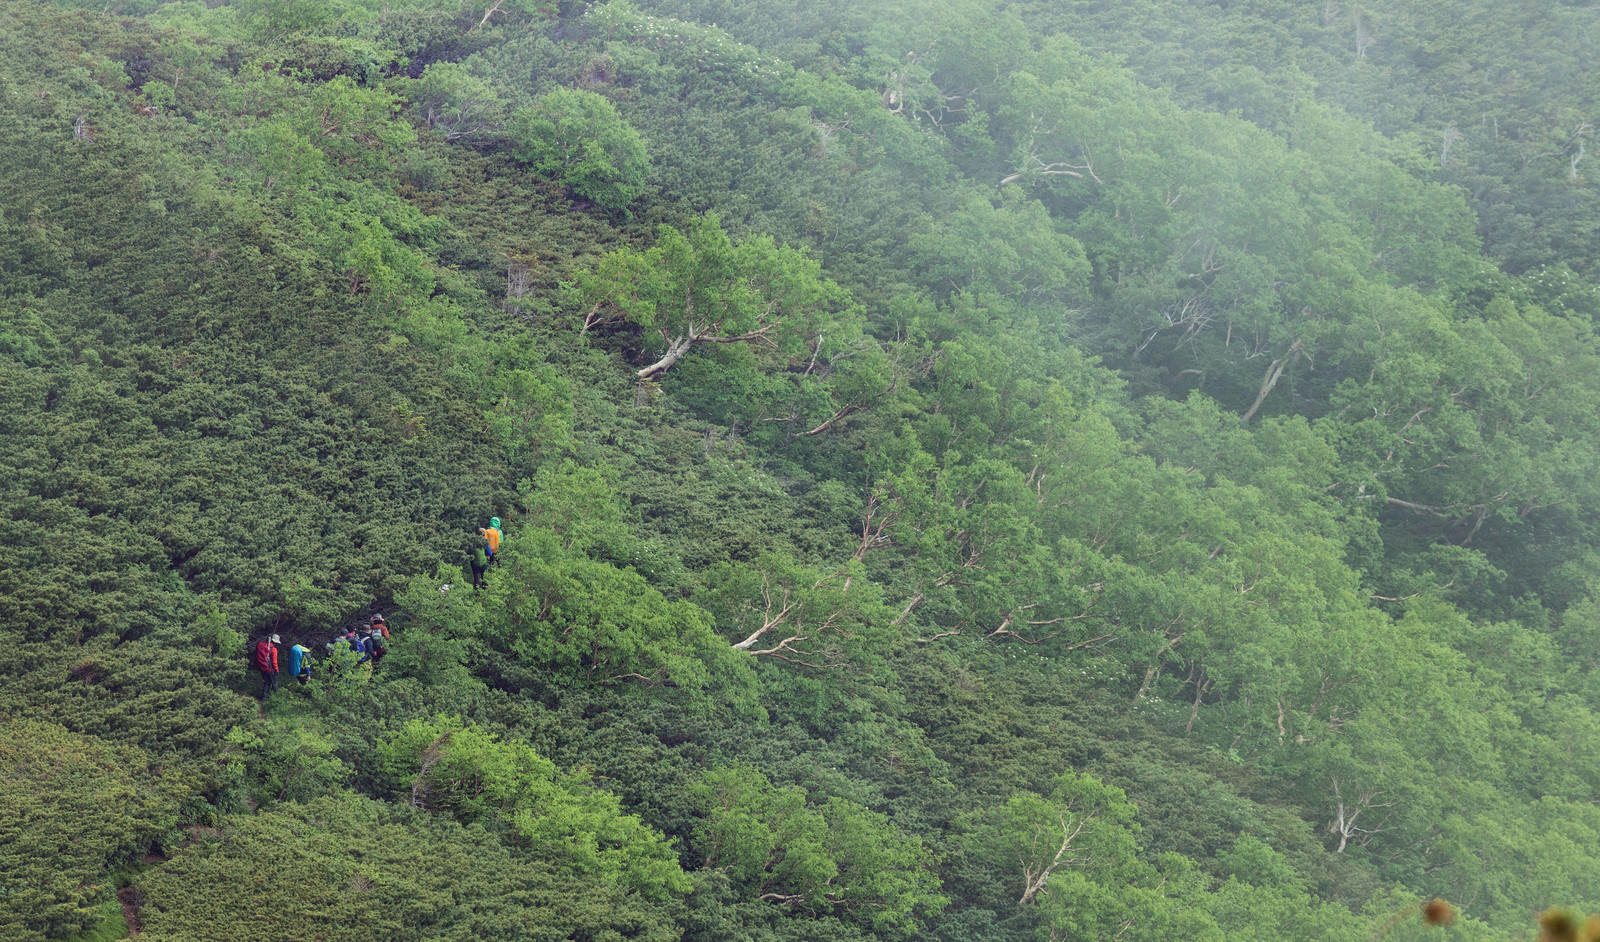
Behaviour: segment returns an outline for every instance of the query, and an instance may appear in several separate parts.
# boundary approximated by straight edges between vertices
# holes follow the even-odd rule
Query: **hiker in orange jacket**
[[[503,535],[500,529],[500,518],[491,516],[489,528],[479,528],[478,533],[483,536],[486,542],[485,550],[488,563],[492,564],[499,550]]]

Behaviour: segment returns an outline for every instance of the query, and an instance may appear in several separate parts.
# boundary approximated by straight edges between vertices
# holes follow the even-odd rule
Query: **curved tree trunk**
[[[688,351],[695,342],[696,338],[691,335],[684,335],[671,340],[665,353],[655,362],[637,371],[636,376],[640,379],[652,379],[664,373],[677,363]]]

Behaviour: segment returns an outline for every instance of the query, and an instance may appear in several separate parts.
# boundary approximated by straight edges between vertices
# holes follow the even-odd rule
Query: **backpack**
[[[257,642],[255,649],[254,660],[255,665],[258,670],[268,671],[275,669],[273,653],[274,649],[270,641],[262,640]]]

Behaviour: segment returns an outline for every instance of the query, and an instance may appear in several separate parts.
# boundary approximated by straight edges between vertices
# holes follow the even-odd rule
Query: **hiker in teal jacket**
[[[311,673],[310,650],[302,645],[297,643],[290,648],[289,665],[289,671],[302,685],[308,682]]]

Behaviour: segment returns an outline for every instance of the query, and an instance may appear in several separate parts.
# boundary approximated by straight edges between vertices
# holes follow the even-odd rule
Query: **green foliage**
[[[24,720],[5,723],[0,745],[0,861],[0,938],[20,940],[59,936],[87,929],[100,920],[99,904],[113,891],[108,872],[123,860],[169,838],[178,818],[178,804],[190,786],[181,776],[163,775],[160,761],[136,746],[114,746],[47,722]]]
[[[540,173],[563,184],[576,195],[607,209],[621,210],[643,194],[650,163],[642,136],[624,120],[606,97],[583,89],[560,88],[547,93],[534,105],[514,112],[506,131],[516,158]]]
[[[260,734],[238,726],[230,730],[227,740],[239,753],[227,757],[248,789],[252,800],[259,805],[285,801],[303,801],[337,790],[346,785],[352,773],[334,754],[335,742],[324,730],[303,726],[304,721],[297,718],[297,722],[276,721]]]
[[[1127,63],[1145,82],[1168,89],[1185,104],[1239,115],[1287,137],[1293,135],[1294,113],[1310,99],[1334,103],[1413,149],[1414,172],[1458,184],[1473,202],[1490,254],[1518,271],[1559,257],[1589,259],[1593,228],[1579,219],[1594,199],[1593,176],[1581,171],[1591,130],[1573,116],[1592,111],[1594,94],[1557,78],[1598,29],[1593,11],[1566,4],[1523,10],[1472,0],[1456,4],[1400,3],[1380,11],[1329,8],[1312,17],[1288,4],[1263,4],[1245,9],[1226,3],[1204,3],[1185,17],[1171,17],[1156,4],[1124,5],[1115,10],[1091,3],[1025,3],[1017,12],[1042,33],[1070,30],[1076,40]],[[1496,83],[1514,69],[1520,78],[1515,93]]]
[[[625,249],[607,255],[593,272],[581,274],[574,284],[574,300],[584,308],[583,330],[600,325],[628,324],[644,328],[661,357],[638,371],[639,379],[655,379],[670,370],[686,354],[699,345],[758,345],[770,349],[778,367],[810,360],[806,375],[817,365],[824,337],[842,327],[848,336],[852,314],[846,292],[822,276],[819,264],[798,250],[775,244],[770,238],[749,239],[735,245],[715,215],[695,216],[685,232],[666,225],[658,227],[655,244],[643,253]]]
[[[859,564],[848,563],[831,572],[806,567],[780,556],[768,555],[750,565],[726,564],[706,573],[707,590],[695,597],[696,603],[712,613],[736,650],[813,669],[848,667],[863,671],[891,648],[893,612],[883,605]]]
[[[726,873],[734,885],[750,897],[800,910],[839,910],[869,926],[882,937],[898,938],[913,935],[924,916],[945,904],[932,874],[925,869],[926,851],[918,840],[896,833],[886,818],[843,799],[833,797],[822,808],[811,807],[800,787],[776,788],[759,772],[746,766],[710,770],[690,789],[690,798],[703,819],[696,825],[694,850],[703,857],[704,866]]]
[[[291,34],[309,32],[328,23],[335,15],[335,8],[306,0],[246,0],[238,6],[237,16],[252,37],[265,42],[280,40]]]
[[[582,466],[571,460],[544,465],[533,479],[522,481],[518,496],[524,503],[524,517],[559,539],[563,551],[588,552],[601,548],[615,548],[628,538],[620,499],[613,484],[602,469]]]
[[[143,932],[157,938],[211,936],[246,937],[274,925],[289,933],[312,932],[329,939],[458,939],[634,938],[664,941],[678,938],[670,909],[605,885],[596,884],[507,848],[480,827],[465,828],[447,819],[438,820],[404,806],[387,806],[358,795],[336,794],[303,804],[287,804],[270,813],[230,817],[177,849],[169,861],[139,878]],[[214,892],[196,892],[203,884]]]
[[[441,717],[432,721],[410,720],[394,738],[378,743],[378,757],[384,773],[409,794],[411,806],[432,811],[446,811],[464,823],[497,824],[510,830],[510,843],[559,871],[606,886],[617,886],[657,901],[689,890],[689,880],[679,868],[669,842],[622,811],[616,797],[588,785],[581,774],[558,775],[554,764],[526,745],[503,742],[475,726],[464,725],[458,718]]]
[[[500,366],[482,380],[478,397],[486,404],[485,417],[492,432],[500,441],[507,464],[513,468],[536,466],[568,450],[572,440],[572,393],[570,384],[548,363],[520,343],[508,343],[494,350]]]
[[[407,87],[406,93],[417,116],[427,127],[442,134],[448,142],[477,143],[492,139],[505,124],[504,105],[492,88],[459,63],[441,61],[430,64],[415,81]]]
[[[71,942],[113,942],[130,937],[130,927],[120,899],[114,898],[103,901],[99,908],[99,920],[86,930],[66,937]]]
[[[558,686],[577,684],[621,685],[687,699],[705,709],[716,705],[754,712],[754,679],[747,661],[714,633],[704,612],[688,602],[668,600],[636,573],[559,549],[551,535],[536,530],[507,540],[491,579],[490,602],[478,630],[481,643],[514,656],[521,670],[552,674]]]
[[[1097,869],[1115,870],[1122,860],[1133,856],[1132,825],[1134,809],[1120,790],[1081,773],[1066,772],[1056,777],[1049,796],[1019,791],[993,811],[981,811],[969,828],[969,853],[987,858],[1008,876],[1000,892],[1011,891],[1018,905],[1026,905],[1054,894],[1051,883],[1067,874],[1072,867],[1092,862]]]
[[[8,722],[0,922],[5,937],[257,937],[268,927],[333,938],[961,939],[1420,938],[1420,899],[1441,891],[1464,905],[1453,938],[1519,939],[1534,908],[1600,898],[1584,849],[1596,836],[1597,409],[1593,93],[1573,83],[1599,23],[1588,8],[1452,2],[1307,12],[1287,3],[1118,3],[643,0],[586,6],[530,0],[83,4],[11,3],[0,36],[0,144],[0,645],[0,718]],[[243,646],[271,630],[319,651],[314,681],[257,704]],[[323,638],[379,608],[400,627],[381,670]],[[460,569],[488,512],[506,517],[507,543],[479,592]]]

